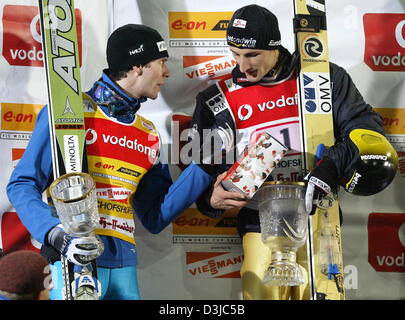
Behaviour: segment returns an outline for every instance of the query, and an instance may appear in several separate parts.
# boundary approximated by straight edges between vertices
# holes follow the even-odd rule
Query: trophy
[[[50,193],[58,216],[66,232],[75,237],[84,237],[93,236],[99,220],[98,207],[94,181],[89,174],[81,172],[73,172],[61,176],[52,183],[50,187]],[[99,282],[93,280],[91,272],[92,268],[90,263],[85,267],[75,266],[74,270],[75,276],[75,283],[71,285],[74,287],[73,294],[75,300],[98,300],[98,296],[101,291],[97,293],[99,286]],[[104,248],[100,240],[99,249],[102,252]],[[79,282],[83,286],[77,286]]]
[[[270,265],[266,271],[263,280],[264,283],[272,286],[297,286],[305,283],[300,266],[296,263],[296,253],[299,248],[305,244],[307,237],[308,214],[305,208],[305,184],[298,182],[294,183],[278,182],[270,182],[265,184],[259,191],[259,210],[262,239],[264,243],[271,251],[271,261]]]

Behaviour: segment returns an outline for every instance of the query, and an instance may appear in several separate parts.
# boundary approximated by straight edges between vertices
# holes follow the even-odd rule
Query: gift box
[[[247,199],[252,198],[288,150],[288,148],[281,143],[267,132],[262,132],[257,135],[255,140],[248,145],[242,153],[239,158],[229,170],[222,182],[222,186],[228,191],[243,193]]]

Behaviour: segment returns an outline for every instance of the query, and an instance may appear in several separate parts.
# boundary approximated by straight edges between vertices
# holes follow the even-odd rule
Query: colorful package
[[[288,150],[289,149],[265,131],[256,136],[255,141],[248,146],[230,169],[222,182],[222,186],[228,191],[234,191],[243,193],[250,200],[257,191]]]

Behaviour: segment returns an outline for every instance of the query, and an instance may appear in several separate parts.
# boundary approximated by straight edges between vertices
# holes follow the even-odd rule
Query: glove
[[[335,165],[330,158],[325,157],[320,160],[316,166],[304,179],[307,183],[307,187],[305,197],[305,203],[306,209],[309,214],[314,214],[317,206],[325,209],[331,207],[336,196],[338,184],[337,170]]]
[[[50,230],[47,237],[48,243],[52,246],[62,255],[69,261],[76,265],[82,266],[86,266],[89,262],[95,259],[101,255],[104,250],[104,246],[102,242],[98,236],[79,237],[75,237],[68,234],[62,229],[62,225],[58,225]]]

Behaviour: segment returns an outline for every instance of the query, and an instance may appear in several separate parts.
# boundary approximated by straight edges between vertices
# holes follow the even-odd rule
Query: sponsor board
[[[194,279],[221,278],[240,278],[240,271],[243,261],[243,254],[236,252],[186,252],[186,267],[188,276]]]
[[[220,218],[210,218],[202,214],[195,208],[188,208],[183,214],[173,221],[172,225],[173,231],[173,243],[178,244],[241,244],[241,239],[238,234],[237,227],[237,214],[238,210],[232,210],[226,211]]]
[[[37,116],[39,112],[43,107],[43,105],[35,104],[11,103],[1,103],[1,130],[8,131],[22,131],[24,132],[33,131],[36,121]]]
[[[389,141],[397,151],[405,151],[405,108],[372,108],[382,116],[384,129],[386,133],[386,136]]]
[[[398,168],[400,176],[404,178],[405,178],[405,152],[397,152],[399,161],[399,168]]]
[[[405,71],[405,14],[401,13],[368,13],[363,16],[363,20],[365,37],[365,43],[364,62],[374,71]]]
[[[39,11],[37,6],[15,5],[4,5],[2,18],[3,26],[3,42],[2,55],[11,66],[21,66],[42,67],[44,55],[42,48],[42,41],[40,27]],[[82,36],[81,31],[82,22],[81,15],[81,11],[75,8],[76,26],[78,34],[79,62],[81,67]]]
[[[405,108],[372,108],[382,116],[384,129],[387,134],[396,134],[405,135]]]
[[[405,213],[370,213],[368,219],[368,223],[367,227],[368,231],[368,260],[371,266],[378,272],[405,272]]]
[[[41,244],[32,237],[24,225],[23,225],[16,212],[4,212],[0,217],[0,225],[1,231],[0,235],[1,243],[1,247],[4,253],[7,253],[18,250],[29,250],[39,252]]]
[[[168,12],[169,33],[170,38],[190,38],[197,39],[201,38],[205,39],[226,38],[226,30],[230,19],[231,19],[233,12],[172,12]]]
[[[198,80],[213,79],[218,80],[230,73],[237,63],[231,56],[183,56],[183,69],[186,79],[194,79]]]
[[[12,148],[12,167],[15,168],[19,161],[22,157],[25,150],[24,148]]]

